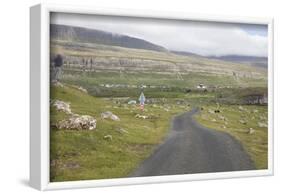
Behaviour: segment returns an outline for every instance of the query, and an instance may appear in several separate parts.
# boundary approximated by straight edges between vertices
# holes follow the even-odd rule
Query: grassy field
[[[187,75],[182,75],[182,79],[178,80],[174,74],[136,73],[123,73],[121,77],[119,72],[78,72],[68,69],[64,70],[63,81],[69,84],[74,84],[82,86],[87,89],[90,94],[97,97],[135,97],[139,95],[141,85],[142,86],[146,86],[145,91],[147,97],[154,98],[188,98],[194,95],[200,94],[202,96],[209,96],[216,97],[229,101],[242,99],[236,95],[241,93],[246,94],[263,94],[267,92],[265,81],[257,79],[255,80],[246,78],[238,80],[231,76],[223,76],[225,75],[216,76],[209,74],[191,73]],[[207,92],[203,94],[202,90],[196,88],[199,83],[202,83],[207,86]],[[117,87],[105,87],[105,85],[114,85]],[[224,98],[229,96],[229,99]]]
[[[268,159],[267,161],[268,153],[268,132],[267,123],[268,117],[267,106],[253,106],[225,105],[221,105],[219,109],[221,113],[214,113],[214,110],[217,110],[217,106],[213,105],[203,106],[203,110],[199,114],[195,116],[196,120],[203,125],[210,128],[228,133],[233,136],[242,143],[243,147],[249,154],[254,162],[257,169],[267,169]]]
[[[189,106],[177,105],[172,105],[158,106],[146,105],[145,112],[141,112],[137,106],[124,104],[115,104],[114,100],[98,98],[93,97],[70,86],[63,87],[51,87],[51,99],[56,99],[71,103],[71,108],[73,113],[92,116],[97,119],[97,128],[93,131],[85,131],[59,130],[54,127],[51,128],[51,181],[63,181],[110,178],[125,177],[145,158],[149,156],[155,146],[159,144],[164,138],[168,131],[172,117],[177,114],[189,110]],[[51,124],[53,127],[55,123],[67,117],[63,112],[58,112],[51,106]],[[100,114],[105,111],[111,111],[121,119],[120,121],[104,120],[100,118]],[[145,119],[135,118],[135,114],[149,115],[152,119]],[[104,138],[107,134],[112,136],[112,141]],[[120,133],[119,129],[124,129],[129,133]]]

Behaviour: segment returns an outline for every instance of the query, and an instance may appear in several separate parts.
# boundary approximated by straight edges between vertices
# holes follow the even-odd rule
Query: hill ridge
[[[107,45],[118,46],[128,48],[142,49],[149,50],[160,51],[164,52],[168,50],[162,46],[153,43],[139,38],[134,37],[116,33],[113,33],[101,30],[73,26],[57,24],[51,24],[50,27],[50,33],[51,39],[69,40],[81,42],[94,43]]]

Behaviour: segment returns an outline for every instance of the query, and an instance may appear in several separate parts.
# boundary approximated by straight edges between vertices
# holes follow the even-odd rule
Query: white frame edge
[[[72,188],[98,187],[124,185],[159,183],[215,179],[248,177],[273,175],[273,82],[273,18],[264,18],[234,17],[230,16],[224,17],[220,16],[200,15],[194,15],[185,13],[163,12],[158,11],[136,10],[115,9],[101,8],[93,8],[52,4],[40,4],[30,8],[30,101],[30,185],[39,190],[48,190]],[[264,24],[268,25],[268,85],[269,83],[268,92],[268,146],[268,170],[263,170],[239,171],[229,172],[208,173],[164,176],[144,177],[111,179],[79,181],[59,182],[50,182],[49,175],[49,110],[49,45],[49,21],[50,12],[81,13],[88,14],[137,17],[148,18],[169,19],[222,22],[239,23]]]
[[[41,173],[40,164],[40,130],[40,117],[39,119],[40,113],[40,65],[40,38],[41,40],[40,31],[40,22],[41,24],[40,11],[41,11],[40,6],[35,6],[30,9],[30,185],[35,188],[40,189],[41,176],[40,171]]]

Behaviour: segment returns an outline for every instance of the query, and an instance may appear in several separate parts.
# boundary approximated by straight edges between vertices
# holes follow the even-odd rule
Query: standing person
[[[63,65],[63,57],[59,54],[57,55],[56,56],[54,60],[54,74],[55,72],[54,77],[55,75],[54,79],[57,81],[59,81],[61,74],[62,69],[61,69]]]

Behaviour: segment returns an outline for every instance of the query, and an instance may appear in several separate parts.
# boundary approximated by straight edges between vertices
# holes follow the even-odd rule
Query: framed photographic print
[[[269,19],[192,15],[186,13],[152,12],[141,10],[126,10],[104,9],[42,4],[31,8],[30,22],[31,20],[31,78],[30,181],[31,186],[41,190],[166,182],[273,175],[273,167],[273,20]]]

